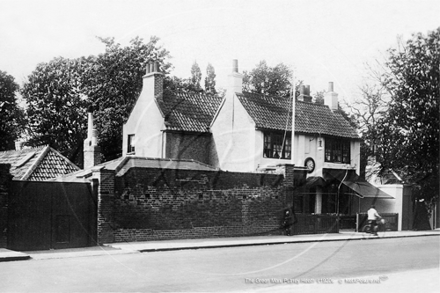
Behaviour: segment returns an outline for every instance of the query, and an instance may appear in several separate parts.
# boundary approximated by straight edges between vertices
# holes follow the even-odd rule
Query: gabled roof
[[[358,139],[359,137],[355,129],[339,114],[332,111],[325,105],[300,101],[296,101],[295,132],[300,133],[326,135],[348,138]],[[279,130],[284,131],[287,127],[288,132],[292,130],[291,117],[291,101],[289,98],[268,96],[250,93],[235,93],[243,106],[255,123],[257,128],[262,129]]]
[[[102,169],[115,171],[117,176],[123,176],[126,172],[132,168],[148,168],[163,169],[186,170],[209,171],[217,171],[218,169],[203,163],[193,160],[185,160],[171,159],[155,158],[141,157],[129,155],[128,156],[122,157],[103,163],[99,164],[88,169],[82,170],[63,176],[58,177],[51,180],[52,181],[75,182],[81,182],[88,181],[92,174],[93,170],[98,170]]]
[[[11,164],[10,172],[14,180],[44,181],[62,175],[77,171],[79,168],[58,152],[49,146],[42,146],[34,148],[27,148],[20,150],[0,151],[0,164]]]
[[[176,93],[174,94],[164,94],[163,98],[156,99],[160,110],[164,117],[167,130],[185,131],[192,132],[209,132],[210,125],[221,103],[222,98],[216,95],[204,94]]]

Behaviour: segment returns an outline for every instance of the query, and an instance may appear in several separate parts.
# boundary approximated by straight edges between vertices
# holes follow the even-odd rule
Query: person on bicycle
[[[376,236],[377,236],[378,227],[377,220],[379,220],[382,218],[378,213],[374,205],[371,205],[370,209],[367,211],[368,217],[368,224],[370,225],[372,233]]]

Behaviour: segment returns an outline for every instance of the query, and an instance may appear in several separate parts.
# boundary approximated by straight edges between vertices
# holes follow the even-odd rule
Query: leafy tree
[[[216,90],[215,87],[216,83],[215,78],[216,76],[214,67],[209,63],[208,63],[206,71],[207,74],[205,80],[205,92],[208,93],[212,94],[216,94]]]
[[[201,78],[202,74],[199,66],[196,61],[194,63],[191,68],[191,77],[190,81],[194,89],[195,89],[198,91],[202,91],[201,84],[200,86]]]
[[[118,157],[122,155],[122,127],[129,115],[142,89],[142,78],[145,74],[146,70],[146,65],[148,61],[158,61],[161,65],[161,71],[166,73],[169,69],[171,65],[164,60],[169,57],[169,52],[159,46],[158,45],[159,38],[152,37],[148,43],[144,43],[143,39],[137,38],[130,41],[129,45],[124,47],[117,43],[112,38],[108,39],[100,39],[106,46],[105,53],[90,58],[89,66],[84,74],[81,82],[83,91],[88,97],[95,110],[96,122],[97,129],[99,134],[99,144],[106,161],[110,160]]]
[[[78,143],[83,141],[86,125],[86,109],[87,101],[85,97],[81,95],[80,87],[81,73],[80,69],[84,64],[79,60],[66,59],[61,57],[54,59],[48,63],[40,63],[28,78],[21,91],[22,94],[27,103],[26,113],[28,120],[28,127],[30,138],[27,144],[34,146],[45,144],[49,144],[71,159],[75,159],[79,151],[79,147]]]
[[[418,33],[405,43],[400,43],[398,48],[388,50],[388,59],[384,66],[386,70],[381,77],[382,84],[389,93],[391,98],[386,114],[378,121],[376,130],[378,149],[378,160],[384,168],[391,168],[401,171],[410,182],[418,183],[421,188],[420,197],[428,199],[438,195],[439,191],[438,181],[439,177],[439,133],[440,59],[440,28],[425,35]]]
[[[270,95],[277,96],[281,96],[286,97],[290,95],[291,88],[291,84],[292,72],[289,67],[281,63],[273,67],[268,66],[265,60],[263,60],[253,69],[249,72],[245,71],[243,79],[243,91]]]
[[[109,160],[120,156],[122,152],[122,125],[126,120],[142,88],[142,77],[145,73],[146,63],[150,60],[158,60],[161,64],[161,68],[165,73],[171,66],[164,60],[169,56],[169,52],[157,45],[159,38],[152,37],[148,43],[144,43],[142,39],[136,38],[132,40],[128,46],[123,47],[112,39],[100,39],[106,46],[105,52],[97,56],[84,57],[76,59],[57,58],[47,63],[41,63],[29,77],[22,90],[22,94],[28,105],[27,113],[30,124],[31,133],[30,145],[50,144],[80,166],[82,165],[82,148],[86,133],[87,118],[86,110],[89,105],[94,107],[95,124],[99,134],[99,144],[102,150],[104,160]]]
[[[319,91],[315,93],[313,98],[315,103],[320,104],[324,104],[325,102],[324,100],[325,90],[321,90],[323,91]]]
[[[5,72],[0,71],[0,150],[5,150],[14,149],[14,142],[19,136],[22,130],[23,122],[23,111],[17,104],[15,93],[18,91],[19,87],[15,82],[13,77]]]

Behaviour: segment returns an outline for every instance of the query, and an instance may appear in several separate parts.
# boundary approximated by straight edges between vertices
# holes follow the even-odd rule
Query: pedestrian
[[[374,205],[371,205],[370,209],[367,211],[368,217],[368,224],[370,227],[372,233],[376,236],[377,236],[378,227],[377,220],[382,218],[378,213]]]

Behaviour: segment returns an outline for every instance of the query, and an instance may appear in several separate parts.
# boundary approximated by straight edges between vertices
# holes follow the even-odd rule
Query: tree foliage
[[[131,40],[129,46],[122,46],[113,39],[99,39],[105,44],[105,52],[97,56],[82,57],[77,59],[56,58],[50,62],[39,64],[29,77],[22,90],[22,94],[28,105],[27,114],[29,120],[31,132],[30,145],[50,144],[77,164],[82,165],[82,148],[86,133],[87,118],[86,109],[92,105],[94,109],[95,122],[99,135],[99,143],[105,160],[109,160],[120,156],[122,152],[122,126],[128,117],[142,88],[142,77],[145,73],[146,63],[150,60],[160,61],[161,69],[165,72],[170,68],[170,64],[165,62],[170,53],[158,45],[159,38],[152,37],[148,43],[139,38]]]
[[[290,95],[291,87],[292,72],[289,67],[281,63],[273,67],[268,66],[265,60],[263,60],[253,69],[250,72],[244,71],[243,84],[243,91],[269,95],[274,96],[279,96],[286,97]]]
[[[215,80],[216,76],[214,67],[209,63],[208,64],[206,69],[205,86],[205,92],[211,94],[216,94],[217,91],[216,90],[215,85],[216,87],[216,82]]]
[[[202,76],[201,70],[197,62],[194,62],[191,68],[191,76],[190,83],[192,84],[193,88],[199,91],[202,91],[201,85],[200,84]]]
[[[385,89],[389,92],[391,100],[385,115],[377,121],[377,127],[371,133],[377,136],[376,140],[378,160],[384,168],[392,168],[401,172],[412,182],[417,183],[421,186],[421,196],[428,198],[438,195],[439,163],[439,132],[440,62],[440,28],[425,35],[420,33],[416,34],[405,43],[400,43],[398,48],[388,50],[388,58],[385,64],[386,71],[382,74],[381,82]]]
[[[14,141],[19,137],[22,130],[23,122],[23,110],[18,106],[15,95],[19,88],[13,77],[5,72],[0,71],[0,150],[8,150],[14,148]]]

